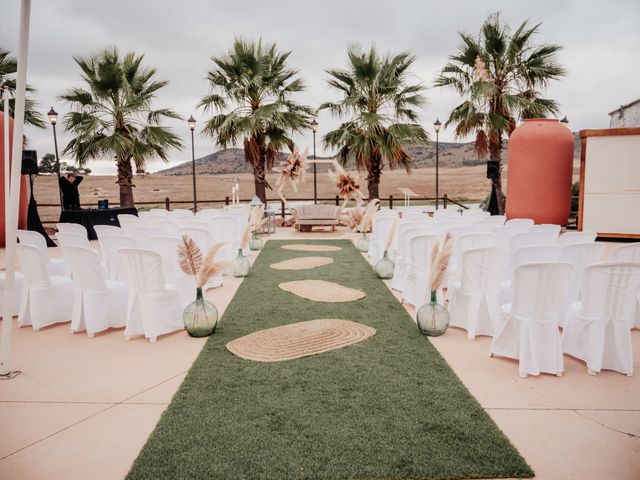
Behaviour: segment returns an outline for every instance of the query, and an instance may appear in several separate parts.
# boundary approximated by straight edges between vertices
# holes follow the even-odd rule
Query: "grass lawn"
[[[427,479],[529,477],[534,473],[425,337],[420,335],[413,321],[349,241],[334,241],[330,244],[343,247],[342,251],[313,254],[281,249],[282,244],[303,242],[269,241],[226,311],[217,330],[206,345],[130,471],[127,479],[219,479],[268,480]],[[371,325],[378,334],[355,345],[305,358],[277,363],[261,363],[237,358],[223,346],[234,339],[265,328],[320,318],[346,319]],[[279,290],[278,283],[304,279],[322,279],[365,291],[368,297],[349,303],[316,303]],[[311,270],[283,271],[270,269],[272,263],[306,255],[334,257],[335,263]]]

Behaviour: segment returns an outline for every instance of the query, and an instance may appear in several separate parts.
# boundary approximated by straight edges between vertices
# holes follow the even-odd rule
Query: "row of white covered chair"
[[[616,370],[630,375],[633,371],[630,332],[640,316],[638,297],[640,293],[640,263],[624,261],[631,253],[640,254],[640,244],[618,247],[613,256],[614,262],[599,262],[602,251],[597,243],[560,247],[533,246],[520,249],[517,254],[532,255],[523,249],[545,249],[549,251],[549,260],[543,261],[533,255],[527,261],[517,265],[513,277],[513,299],[506,303],[500,301],[501,273],[508,252],[502,247],[484,247],[467,250],[462,257],[461,280],[448,290],[451,325],[464,328],[470,340],[480,334],[494,337],[491,349],[492,354],[519,359],[521,376],[543,372],[562,374],[562,350],[559,346],[559,327],[564,326],[562,347],[565,352],[586,361],[590,373],[599,372],[602,368]],[[575,262],[575,256],[582,257]]]
[[[30,325],[36,331],[55,323],[71,321],[71,332],[85,331],[90,337],[109,328],[125,328],[124,335],[128,338],[135,335],[143,335],[154,343],[159,335],[182,329],[182,310],[186,305],[176,286],[166,282],[164,271],[164,261],[160,254],[152,251],[133,248],[123,248],[118,251],[126,281],[106,279],[98,253],[92,249],[76,246],[64,246],[63,251],[69,263],[72,277],[50,274],[41,251],[36,246],[20,243],[17,247],[17,254],[24,280],[23,294],[18,314],[18,322],[20,326]]]

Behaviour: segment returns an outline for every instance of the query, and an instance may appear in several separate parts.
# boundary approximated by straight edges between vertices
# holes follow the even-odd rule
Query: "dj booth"
[[[123,214],[128,214],[137,215],[137,209],[133,207],[125,207],[121,208],[93,209],[85,209],[65,210],[61,212],[59,223],[77,223],[83,225],[87,230],[89,240],[94,240],[98,238],[93,227],[94,225],[103,225],[120,226],[116,215]]]

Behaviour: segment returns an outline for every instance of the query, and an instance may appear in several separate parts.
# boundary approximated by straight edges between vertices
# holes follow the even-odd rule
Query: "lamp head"
[[[191,131],[195,131],[196,121],[193,117],[193,115],[191,115],[187,122]]]
[[[311,124],[311,128],[313,132],[313,133],[317,133],[316,132],[318,128],[318,123],[315,118]]]
[[[435,122],[434,123],[434,128],[436,133],[438,133],[440,131],[441,123],[438,118],[437,118]]]
[[[49,112],[47,113],[50,123],[55,126],[57,122],[58,118],[58,113],[51,107]]]

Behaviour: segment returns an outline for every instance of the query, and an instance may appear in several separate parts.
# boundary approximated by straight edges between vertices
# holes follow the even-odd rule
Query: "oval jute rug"
[[[346,320],[330,319],[318,319],[281,326],[259,331],[236,339],[228,343],[226,347],[229,351],[239,357],[250,360],[264,362],[274,362],[300,358],[340,348],[360,342],[374,335],[376,330],[366,325]]]
[[[282,270],[302,270],[315,268],[333,263],[333,258],[329,257],[315,257],[312,256],[308,257],[299,257],[275,263],[270,265],[271,269]]]
[[[293,281],[279,284],[279,288],[286,291],[306,299],[318,302],[336,303],[356,301],[367,296],[363,291],[352,289],[336,283],[328,282],[321,280],[302,280],[298,281]]]
[[[292,250],[310,252],[331,252],[338,251],[342,250],[342,247],[333,246],[327,245],[305,244],[287,244],[289,245],[284,245],[280,248],[287,250]]]

